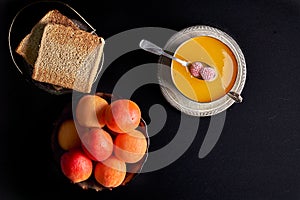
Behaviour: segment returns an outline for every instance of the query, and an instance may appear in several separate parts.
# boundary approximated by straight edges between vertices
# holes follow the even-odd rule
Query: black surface
[[[105,192],[85,191],[67,181],[56,168],[52,159],[50,144],[51,127],[64,105],[72,99],[70,95],[57,96],[41,91],[25,81],[15,68],[9,54],[7,37],[10,23],[19,9],[26,5],[30,1],[8,0],[1,0],[1,33],[1,65],[0,69],[1,99],[0,180],[0,200],[13,199],[56,198],[67,197],[78,199],[157,199],[252,200],[300,200],[300,125],[299,120],[300,28],[300,0],[279,0],[261,1],[239,0],[221,1],[213,0],[205,1],[179,0],[167,1],[141,1],[134,3],[127,1],[102,1],[95,5],[96,1],[84,0],[66,1],[86,18],[105,39],[123,31],[141,27],[161,27],[178,30],[194,25],[209,25],[225,31],[237,41],[245,55],[247,66],[247,80],[243,92],[244,102],[228,109],[222,135],[213,150],[203,159],[198,159],[198,153],[207,129],[210,118],[201,119],[200,126],[196,138],[186,152],[177,160],[165,168],[152,172],[141,174],[128,186]],[[153,104],[161,104],[165,109],[168,117],[164,129],[151,138],[151,150],[159,149],[168,143],[176,133],[176,124],[180,119],[180,112],[171,107],[163,97],[157,85],[147,85],[140,88],[132,97],[142,106],[143,116],[149,123],[148,108]],[[127,70],[144,63],[157,62],[157,57],[141,51],[135,51],[118,58],[108,69],[103,86],[107,91],[111,91],[118,78]]]

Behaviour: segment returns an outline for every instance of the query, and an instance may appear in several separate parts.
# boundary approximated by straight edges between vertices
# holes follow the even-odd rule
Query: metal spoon
[[[176,61],[185,67],[187,67],[192,76],[199,79],[207,81],[213,81],[216,77],[217,74],[214,68],[203,62],[198,61],[194,62],[185,61],[175,57],[167,53],[161,48],[151,42],[144,39],[142,39],[139,44],[140,48],[141,48],[149,52],[153,53],[157,55],[162,55]],[[228,96],[236,102],[234,103],[241,103],[243,99],[240,94],[237,93],[233,91],[231,91],[227,93],[227,97]]]
[[[141,48],[149,52],[153,53],[157,55],[162,55],[171,59],[174,60],[182,65],[187,68],[191,75],[196,78],[207,81],[213,81],[216,77],[217,74],[214,68],[203,62],[198,61],[192,62],[182,60],[167,53],[161,48],[151,42],[144,39],[142,39],[139,44],[140,48]]]

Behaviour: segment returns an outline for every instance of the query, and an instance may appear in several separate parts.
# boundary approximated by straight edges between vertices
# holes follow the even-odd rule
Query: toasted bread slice
[[[60,86],[66,88],[73,89],[80,92],[88,93],[90,92],[99,67],[101,57],[103,53],[103,48],[105,43],[103,38],[88,32],[81,30],[76,30],[71,27],[67,27],[59,24],[47,24],[45,27],[40,46],[38,56],[34,66],[32,77],[35,80]]]
[[[38,51],[43,32],[44,28],[46,24],[51,23],[61,24],[67,26],[69,26],[75,29],[79,29],[79,27],[70,19],[64,15],[59,12],[59,11],[55,9],[50,11],[49,11],[41,20],[34,26],[29,34],[25,36],[16,49],[16,52],[24,58],[27,62],[28,63],[33,66],[35,62],[38,55]]]

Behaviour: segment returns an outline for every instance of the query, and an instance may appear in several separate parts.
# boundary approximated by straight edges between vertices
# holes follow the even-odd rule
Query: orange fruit
[[[73,120],[66,120],[61,124],[59,128],[57,138],[58,136],[58,143],[61,148],[65,150],[68,150],[72,148],[79,147],[80,147],[81,143],[81,141],[78,134],[75,123]]]
[[[94,176],[97,182],[104,186],[104,187],[113,188],[118,186],[122,183],[125,178],[126,174],[126,166],[125,162],[122,161],[113,156],[109,157],[109,158],[102,162],[98,162],[95,167],[94,172]]]
[[[105,121],[108,128],[113,131],[119,133],[128,132],[133,130],[138,127],[141,117],[141,112],[139,107],[136,103],[131,100],[127,99],[120,99],[113,102],[108,106],[107,107],[105,113]]]
[[[75,115],[78,122],[81,126],[88,127],[102,127],[105,125],[105,121],[103,117],[103,113],[108,105],[108,102],[103,98],[99,96],[95,95],[84,95],[78,102],[76,106]]]
[[[104,130],[100,128],[93,128],[89,131],[84,133],[81,138],[82,143],[82,147],[85,153],[93,160],[98,161],[102,161],[106,159],[112,154],[113,150],[113,142],[112,138],[109,133]]]
[[[130,163],[134,163],[139,161],[145,155],[147,148],[147,142],[146,138],[143,133],[138,130],[135,129],[130,132],[117,135],[114,141],[114,153],[116,157],[125,162]]]
[[[74,183],[76,183],[81,182],[86,180],[90,177],[92,173],[93,167],[92,161],[88,158],[80,148],[74,148],[70,150],[65,152],[61,157],[60,161],[61,169],[64,175]]]

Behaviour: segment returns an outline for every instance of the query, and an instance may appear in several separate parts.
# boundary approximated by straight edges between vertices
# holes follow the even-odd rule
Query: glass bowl
[[[141,172],[145,162],[146,162],[148,155],[148,150],[150,141],[149,138],[146,122],[141,118],[139,125],[136,129],[143,133],[147,141],[147,149],[143,157],[138,161],[134,163],[126,163],[126,174],[125,178],[121,184],[121,185],[117,187],[111,188],[106,187],[97,182],[93,175],[93,173],[87,180],[72,184],[76,184],[83,189],[89,189],[99,191],[106,190],[110,190],[127,185]],[[74,111],[74,106],[78,102],[72,103],[66,105],[57,119],[54,123],[51,139],[51,144],[55,165],[58,169],[58,171],[61,171],[60,164],[60,159],[62,154],[67,151],[61,148],[58,142],[58,132],[60,127],[63,122],[67,120],[74,119],[73,115]],[[109,103],[115,100],[119,99],[119,97],[112,96],[112,94],[96,92],[95,94],[105,99]],[[112,138],[116,137],[111,133]],[[97,163],[93,160],[93,164]],[[64,176],[62,172],[60,176]],[[67,181],[69,178],[65,177]],[[105,129],[106,127],[102,128]]]
[[[25,80],[31,83],[41,89],[52,94],[60,95],[61,94],[70,93],[74,90],[70,89],[61,87],[46,83],[36,81],[31,78],[33,71],[33,66],[27,63],[23,57],[16,53],[16,49],[21,41],[26,35],[30,33],[32,28],[45,14],[51,10],[57,9],[64,15],[71,19],[80,29],[91,33],[97,35],[95,29],[73,8],[69,5],[65,3],[58,1],[39,1],[29,4],[24,7],[16,14],[11,23],[9,30],[8,37],[9,49],[12,60],[19,73],[21,73]],[[103,53],[99,66],[97,74],[94,80],[95,83],[97,77],[101,70],[104,60],[104,55]]]
[[[224,44],[230,49],[234,56],[236,60],[237,64],[237,73],[235,81],[230,91],[226,94],[220,98],[209,102],[199,102],[191,99],[184,95],[178,90],[173,81],[171,69],[172,63],[170,60],[162,56],[159,59],[159,64],[163,66],[158,68],[158,79],[162,93],[168,102],[174,107],[180,111],[186,114],[194,116],[202,117],[215,115],[226,110],[228,108],[234,103],[241,102],[242,98],[241,93],[244,87],[246,79],[246,64],[244,56],[242,51],[239,46],[234,39],[224,32],[218,29],[208,26],[193,26],[184,29],[176,33],[169,39],[164,47],[165,51],[173,54],[177,51],[180,46],[189,40],[201,36],[206,36],[211,37],[220,41]],[[162,67],[167,66],[169,67]]]

